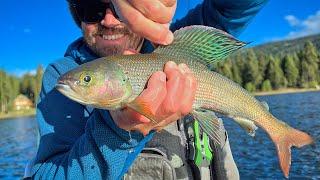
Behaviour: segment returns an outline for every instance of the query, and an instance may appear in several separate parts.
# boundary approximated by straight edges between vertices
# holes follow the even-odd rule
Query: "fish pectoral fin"
[[[239,117],[233,117],[234,120],[246,131],[249,135],[253,137],[255,136],[255,132],[258,128],[254,123],[253,121],[243,118]]]
[[[268,111],[269,111],[269,106],[266,101],[262,101],[260,102],[264,108]]]
[[[150,107],[147,102],[144,101],[138,98],[137,98],[131,102],[126,104],[127,107],[131,109],[148,118],[152,123],[156,123],[157,122],[155,117],[154,114],[150,108]]]
[[[219,145],[220,145],[225,142],[220,142],[224,140],[225,140],[225,130],[222,123],[222,120],[216,116],[214,112],[212,111],[200,108],[198,109],[193,110],[191,114],[193,115],[194,119],[198,121],[200,126],[203,130],[213,141]]]

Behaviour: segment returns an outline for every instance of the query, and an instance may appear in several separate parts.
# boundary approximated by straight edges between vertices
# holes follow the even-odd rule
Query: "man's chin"
[[[103,47],[105,48],[101,48],[93,49],[93,50],[98,56],[102,57],[116,55],[120,55],[124,53],[124,50],[120,47]]]

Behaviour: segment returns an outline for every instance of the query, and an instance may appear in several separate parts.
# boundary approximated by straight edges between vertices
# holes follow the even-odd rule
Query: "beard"
[[[126,27],[125,26],[113,27],[109,28],[111,27],[106,28],[106,27],[99,24],[97,24],[94,32],[88,32],[84,31],[83,34],[85,42],[90,49],[96,54],[101,57],[123,54],[125,50],[133,50],[138,52],[140,50],[143,40],[143,38],[134,33]],[[96,39],[99,35],[101,39],[103,35],[104,34],[123,34],[125,39],[125,40],[122,44],[112,45],[104,45],[97,43]]]

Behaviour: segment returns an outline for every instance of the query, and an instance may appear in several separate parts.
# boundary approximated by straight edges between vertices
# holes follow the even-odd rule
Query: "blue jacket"
[[[83,43],[82,37],[70,45],[65,54],[64,58],[56,61],[47,67],[43,76],[42,88],[37,106],[37,118],[40,134],[40,140],[37,154],[32,169],[32,173],[35,178],[54,179],[52,178],[65,179],[98,179],[99,177],[103,179],[120,179],[128,169],[147,142],[152,138],[154,132],[152,132],[145,137],[141,134],[137,132],[130,133],[117,127],[111,118],[109,112],[105,110],[94,109],[79,104],[67,98],[61,94],[54,88],[58,78],[66,72],[84,63],[92,60],[98,57]],[[234,35],[238,35],[262,7],[267,0],[204,0],[204,2],[188,12],[186,16],[171,25],[171,31],[190,25],[199,24],[216,27],[226,31]],[[142,53],[151,52],[153,49],[149,42],[145,42],[142,49]]]

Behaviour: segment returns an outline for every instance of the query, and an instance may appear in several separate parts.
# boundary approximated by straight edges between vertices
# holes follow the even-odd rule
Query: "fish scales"
[[[209,70],[202,64],[194,60],[177,58],[160,54],[153,53],[151,54],[124,56],[113,57],[113,61],[118,63],[128,77],[133,88],[134,96],[131,98],[136,98],[143,90],[151,74],[157,71],[162,71],[165,63],[169,61],[173,61],[178,64],[183,63],[187,64],[194,74],[198,82],[198,86],[195,98],[194,108],[198,108],[204,106],[209,106],[215,109],[214,110],[226,115],[230,114],[254,120],[266,114],[266,110],[264,108],[256,99],[252,97],[238,85],[232,81],[219,74]]]

